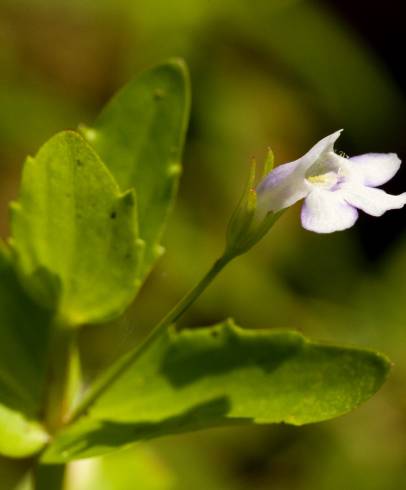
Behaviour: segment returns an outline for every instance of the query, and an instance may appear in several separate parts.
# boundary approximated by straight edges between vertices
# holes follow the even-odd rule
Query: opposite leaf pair
[[[167,215],[172,205],[180,174],[180,160],[189,113],[190,97],[187,69],[182,61],[173,60],[146,72],[125,87],[105,108],[92,129],[81,128],[82,134],[71,131],[62,132],[49,140],[39,151],[35,158],[29,157],[25,163],[19,200],[12,204],[12,236],[9,241],[12,250],[0,245],[0,453],[18,457],[36,453],[49,439],[47,432],[36,420],[43,420],[46,382],[56,325],[62,324],[69,330],[87,323],[96,323],[109,320],[121,314],[132,300],[162,249],[159,243]]]
[[[165,221],[177,188],[180,171],[180,161],[189,110],[189,93],[186,69],[181,62],[174,61],[147,72],[134,82],[129,84],[102,112],[93,129],[82,130],[91,141],[91,146],[77,133],[65,132],[55,136],[42,147],[35,158],[28,158],[25,164],[19,201],[13,205],[12,224],[13,237],[11,242],[15,251],[19,271],[31,293],[40,303],[52,308],[72,327],[109,320],[120,315],[133,299],[138,289],[160,252],[159,242]]]

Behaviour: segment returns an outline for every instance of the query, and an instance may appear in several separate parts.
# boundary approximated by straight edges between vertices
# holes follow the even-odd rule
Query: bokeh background
[[[319,139],[339,128],[346,128],[337,148],[349,154],[395,151],[406,158],[406,113],[405,82],[401,59],[403,28],[398,2],[377,2],[281,0],[44,0],[0,0],[0,228],[2,237],[8,236],[8,202],[17,195],[22,162],[56,131],[91,122],[115,90],[141,70],[172,56],[184,56],[192,72],[193,106],[179,197],[165,237],[166,252],[133,306],[121,320],[110,325],[85,328],[81,339],[84,373],[87,380],[140,339],[183,293],[196,282],[222,250],[226,222],[240,195],[252,155],[261,161],[271,145],[280,164],[297,158]],[[387,353],[395,364],[387,385],[370,401],[351,414],[336,420],[300,428],[282,426],[231,428],[166,438],[72,466],[69,475],[72,490],[314,490],[352,488],[359,490],[386,490],[406,488],[406,382],[405,329],[406,258],[405,211],[394,211],[377,220],[362,214],[354,229],[331,235],[314,235],[300,228],[297,206],[289,210],[260,244],[230,266],[182,320],[182,326],[209,325],[232,315],[245,328],[291,327],[318,339],[372,347]],[[0,463],[0,488],[14,488],[28,463],[1,458]],[[405,168],[385,188],[394,194],[406,190]]]

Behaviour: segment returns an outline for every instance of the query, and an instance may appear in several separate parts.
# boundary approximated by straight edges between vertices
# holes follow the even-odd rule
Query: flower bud
[[[225,255],[232,257],[240,255],[246,252],[262,238],[269,230],[281,214],[280,212],[276,213],[269,212],[265,213],[261,212],[257,207],[257,193],[255,188],[256,166],[254,158],[251,163],[247,184],[239,203],[236,208],[232,216],[228,225],[226,237],[226,248]],[[273,153],[269,148],[268,156],[264,165],[263,175],[269,174],[273,167]]]

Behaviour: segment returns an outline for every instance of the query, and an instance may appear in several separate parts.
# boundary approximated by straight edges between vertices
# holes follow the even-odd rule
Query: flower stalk
[[[124,372],[153,342],[157,338],[170,326],[174,324],[185,312],[200,296],[227,264],[232,260],[233,256],[225,254],[217,260],[197,285],[188,292],[156,326],[147,337],[140,346],[131,351],[112,366],[95,382],[73,412],[69,421],[75,420],[81,415],[86,412],[96,399]]]

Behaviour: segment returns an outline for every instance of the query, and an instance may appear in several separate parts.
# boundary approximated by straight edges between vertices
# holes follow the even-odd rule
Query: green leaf
[[[25,164],[19,201],[12,206],[12,244],[16,254],[17,265],[23,281],[36,300],[56,310],[69,324],[76,325],[105,321],[120,315],[132,300],[139,285],[135,278],[140,262],[141,245],[137,238],[135,196],[131,191],[121,194],[110,173],[90,146],[75,132],[62,132],[51,139],[42,147],[35,158],[28,158]]]
[[[4,406],[0,405],[0,454],[12,457],[26,457],[36,453],[45,445],[49,438],[49,436],[39,423],[27,419],[21,413],[11,410]]]
[[[46,357],[48,349],[50,314],[45,310],[36,305],[23,290],[18,281],[10,260],[0,248],[0,403],[5,403],[9,406],[33,416],[39,411],[46,368]]]
[[[374,394],[385,380],[390,364],[384,356],[367,350],[328,345],[310,341],[298,333],[290,331],[246,331],[227,322],[211,328],[166,332],[128,365],[126,370],[96,400],[84,417],[71,427],[60,433],[44,455],[44,461],[53,462],[93,456],[137,440],[233,423],[286,423],[298,425],[326,420],[347,413]]]
[[[38,416],[43,398],[43,387],[46,369],[46,359],[48,344],[50,319],[48,313],[33,303],[20,286],[10,261],[0,246],[0,453],[10,456],[28,456],[41,448],[47,439],[47,434],[37,423],[29,421]]]
[[[94,147],[114,176],[122,190],[135,188],[137,192],[139,225],[140,235],[146,245],[143,263],[140,273],[140,279],[145,276],[158,256],[163,252],[159,244],[165,222],[173,203],[181,170],[181,158],[185,134],[189,117],[190,93],[188,74],[186,66],[181,60],[172,60],[146,71],[124,87],[106,106],[92,128],[82,128],[83,134]]]

